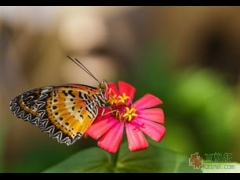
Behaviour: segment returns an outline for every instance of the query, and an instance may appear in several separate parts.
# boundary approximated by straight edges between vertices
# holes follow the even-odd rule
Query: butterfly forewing
[[[15,98],[10,102],[10,109],[17,117],[29,122],[37,126],[44,132],[48,133],[50,137],[55,138],[61,143],[65,143],[69,145],[73,144],[77,139],[80,139],[87,129],[93,122],[97,116],[99,107],[104,107],[106,102],[105,89],[97,88],[85,85],[77,84],[71,84],[67,85],[63,85],[53,86],[38,88],[25,92],[21,94]]]

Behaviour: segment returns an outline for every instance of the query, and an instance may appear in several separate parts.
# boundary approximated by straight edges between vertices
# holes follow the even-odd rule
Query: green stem
[[[121,144],[120,143],[118,151],[115,153],[113,153],[111,154],[112,166],[113,167],[115,168],[117,166],[117,162],[119,157],[119,153],[121,148],[120,149]],[[124,135],[121,143],[124,143],[122,142],[126,141],[126,137]]]
[[[117,162],[119,153],[119,149],[116,153],[111,154],[112,163],[113,167],[116,167]]]

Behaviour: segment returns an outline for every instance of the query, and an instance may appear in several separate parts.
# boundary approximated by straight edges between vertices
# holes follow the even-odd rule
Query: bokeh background
[[[128,82],[137,88],[136,98],[140,97],[146,93],[151,93],[159,97],[163,102],[162,108],[164,108],[167,133],[164,139],[160,142],[163,147],[189,156],[197,151],[204,158],[205,154],[218,153],[232,153],[232,162],[240,162],[240,129],[240,70],[240,7],[186,6],[177,7],[171,6],[111,6],[92,7],[86,6],[55,6],[31,6],[27,7],[1,6],[0,11],[0,166],[0,172],[39,172],[69,157],[76,152],[92,146],[96,146],[96,142],[88,138],[83,138],[69,147],[50,138],[36,127],[13,116],[9,108],[9,102],[17,95],[32,88],[57,84],[76,83],[98,86],[97,82],[68,59],[67,55],[77,58],[90,69],[93,74],[100,80],[104,79],[116,82],[120,80]]]

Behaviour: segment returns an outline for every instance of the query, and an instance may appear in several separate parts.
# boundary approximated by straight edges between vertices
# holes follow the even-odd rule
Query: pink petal
[[[118,149],[123,136],[124,124],[119,122],[112,126],[112,127],[107,133],[102,136],[98,142],[98,146],[111,153],[115,153]]]
[[[160,123],[162,123],[163,125],[164,121],[164,114],[162,109],[160,108],[152,108],[150,109],[144,109],[140,110],[137,112],[138,116],[138,118],[141,118],[153,121]]]
[[[145,94],[145,95],[135,102],[134,105],[138,110],[142,109],[149,108],[162,104],[162,101],[157,97],[151,94]]]
[[[98,139],[107,132],[108,132],[111,127],[112,129],[112,127],[117,125],[119,122],[115,119],[112,117],[108,117],[110,118],[104,118],[106,119],[100,118],[99,118],[96,120],[94,122],[88,129],[86,133],[88,135],[95,139]]]
[[[131,100],[132,102],[136,91],[136,90],[133,86],[125,82],[121,81],[118,82],[120,96],[121,95],[124,93],[131,98],[129,100],[131,103]]]
[[[108,88],[111,89],[110,92],[111,94],[115,94],[119,95],[119,92],[115,83],[111,82],[108,83]]]
[[[128,146],[131,151],[137,151],[145,149],[148,147],[148,143],[141,130],[140,130],[130,123],[127,123],[126,126],[126,131],[128,142]]]
[[[138,127],[147,135],[152,139],[158,142],[164,137],[166,130],[164,126],[160,124],[156,123],[152,121],[147,120],[139,118],[136,118],[136,120],[142,124],[144,124]],[[132,123],[134,123],[133,121]]]

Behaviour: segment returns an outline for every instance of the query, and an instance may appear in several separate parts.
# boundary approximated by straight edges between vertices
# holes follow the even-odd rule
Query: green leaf
[[[70,173],[79,172],[111,172],[111,169],[108,168],[111,167],[111,155],[103,150],[98,148],[89,148],[84,150],[83,150],[60,163],[44,171],[45,172],[57,172],[55,173],[62,172]]]
[[[99,148],[89,148],[78,153],[74,155],[62,162],[44,171],[46,173],[71,172],[123,172],[123,173],[127,172],[131,173],[136,172],[183,172],[201,172],[201,170],[197,170],[189,166],[188,159],[189,157],[156,146],[150,145],[146,150],[135,152],[130,152],[127,146],[127,143],[123,143],[118,153],[115,154],[111,154]]]
[[[151,145],[145,150],[137,152],[130,152],[127,147],[127,146],[126,142],[122,147],[120,152],[119,153],[119,159],[117,163],[116,171],[119,172],[150,172],[148,173],[155,172],[165,172],[163,173],[172,172],[176,173],[179,172],[201,172],[201,170],[196,170],[189,166],[188,157],[184,155],[177,153],[173,151],[167,150],[163,148]]]

